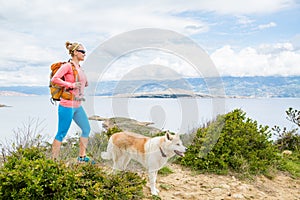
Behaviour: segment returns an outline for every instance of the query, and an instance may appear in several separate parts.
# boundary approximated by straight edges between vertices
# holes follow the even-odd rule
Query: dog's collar
[[[161,147],[159,147],[162,157],[167,157],[167,156],[163,151]]]

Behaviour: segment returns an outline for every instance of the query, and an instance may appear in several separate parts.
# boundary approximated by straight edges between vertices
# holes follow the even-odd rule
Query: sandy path
[[[168,166],[175,172],[166,176],[158,175],[157,186],[160,191],[159,197],[164,200],[168,200],[172,199],[176,200],[186,199],[191,200],[195,199],[200,200],[222,200],[245,199],[262,200],[260,199],[269,200],[300,200],[300,179],[294,179],[283,174],[278,174],[275,178],[271,180],[261,176],[256,178],[254,181],[241,181],[232,176],[226,176],[210,174],[197,174],[179,165],[171,164]],[[146,196],[144,199],[152,199],[149,188],[148,187],[143,190]]]

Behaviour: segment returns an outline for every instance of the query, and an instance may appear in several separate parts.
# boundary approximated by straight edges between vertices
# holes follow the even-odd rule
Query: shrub
[[[192,167],[194,169],[220,173],[226,173],[230,170],[237,172],[250,174],[267,173],[270,166],[271,166],[277,161],[278,157],[277,150],[270,140],[271,135],[268,127],[258,126],[257,122],[245,117],[246,113],[239,109],[237,109],[227,114],[218,116],[215,121],[211,122],[208,126],[199,128],[196,133],[193,141],[184,157],[179,160],[181,164]]]
[[[97,199],[140,199],[143,195],[142,189],[145,184],[145,180],[140,178],[137,174],[128,172],[120,174],[114,175],[107,174],[102,168],[96,165],[86,164],[76,164],[71,166],[67,166],[62,162],[57,162],[47,159],[45,155],[46,150],[42,148],[32,147],[24,149],[20,147],[18,150],[8,157],[2,168],[0,168],[0,199]]]
[[[290,173],[291,176],[295,178],[299,178],[300,176],[300,154],[298,153],[294,153],[291,155],[287,155],[289,156],[283,155],[282,158],[278,164],[278,169],[282,171],[286,171]]]
[[[286,112],[287,116],[287,119],[292,122],[296,124],[299,128],[300,126],[300,110],[297,110],[290,107]]]
[[[297,133],[297,129],[293,129],[289,131],[284,127],[283,129],[277,126],[273,126],[275,127],[271,129],[274,131],[278,137],[276,141],[275,140],[275,145],[277,146],[280,151],[289,150],[293,151],[294,152],[300,151],[300,135],[298,134]]]
[[[288,150],[292,151],[292,155],[286,155],[282,153],[282,158],[278,164],[277,168],[283,171],[288,171],[292,176],[296,177],[300,177],[300,136],[298,132],[298,129],[296,128],[289,130],[288,131],[286,127],[282,128],[278,127],[280,126],[274,126],[273,131],[275,131],[275,135],[277,135],[277,138],[274,144],[275,144],[280,151]],[[287,119],[288,120],[300,127],[300,111],[296,110],[292,108],[290,108],[286,111]]]
[[[297,133],[298,129],[293,129],[288,131],[286,127],[282,128],[282,129],[278,126],[274,126],[272,129],[278,137],[276,141],[275,140],[275,145],[277,145],[279,150],[281,151],[286,150],[296,151],[296,152],[300,153],[300,135]],[[300,127],[300,111],[296,110],[292,108],[289,108],[286,112],[287,115],[287,119],[295,124],[299,127]]]
[[[121,132],[122,132],[122,128],[121,130],[118,126],[113,126],[113,127],[108,129],[105,133],[107,136],[107,138],[110,138],[112,134],[113,135],[114,133]]]

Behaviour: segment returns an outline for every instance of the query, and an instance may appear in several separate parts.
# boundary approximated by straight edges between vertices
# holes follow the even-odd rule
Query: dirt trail
[[[197,174],[188,169],[176,164],[171,164],[168,166],[174,173],[164,176],[158,174],[157,187],[160,191],[159,196],[164,200],[180,200],[184,199],[193,200],[232,200],[236,199],[271,200],[300,200],[300,179],[294,179],[281,173],[271,180],[262,176],[257,177],[254,181],[242,181],[237,179],[233,176],[226,176],[210,174]],[[150,190],[147,186],[144,190],[146,197],[143,199],[153,199],[150,194]]]

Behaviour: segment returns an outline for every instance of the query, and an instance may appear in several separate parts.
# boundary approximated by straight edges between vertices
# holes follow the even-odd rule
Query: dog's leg
[[[113,169],[116,170],[122,171],[126,170],[126,168],[131,158],[130,157],[125,151],[117,148],[113,151],[112,158],[113,156]]]
[[[128,153],[124,152],[122,153],[124,154],[120,157],[119,158],[116,162],[116,166],[115,167],[119,170],[125,171],[127,166],[130,161],[130,156],[126,154]]]
[[[126,170],[127,166],[129,163],[131,159],[130,155],[124,155],[123,166],[123,170]]]
[[[157,171],[152,171],[150,172],[149,170],[149,178],[151,193],[153,195],[158,195],[159,191],[156,187],[156,181],[157,175]]]
[[[109,160],[113,159],[112,151],[113,152],[114,152],[114,148],[111,140],[111,138],[108,143],[106,151],[102,152],[101,153],[101,158],[104,159]]]
[[[121,170],[120,166],[119,162],[120,164],[121,155],[121,151],[120,149],[115,147],[116,148],[112,148],[112,152],[111,152],[113,163],[113,171],[115,172],[119,170]]]

